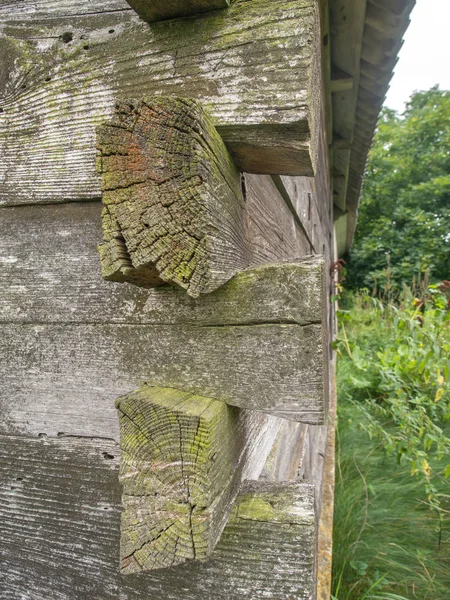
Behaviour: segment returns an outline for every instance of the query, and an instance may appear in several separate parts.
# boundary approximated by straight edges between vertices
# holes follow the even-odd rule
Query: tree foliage
[[[369,156],[355,240],[348,265],[347,285],[352,288],[373,287],[384,288],[387,284],[398,288],[404,283],[409,283],[428,272],[432,280],[450,279],[450,91],[442,91],[435,87],[430,90],[413,94],[402,116],[389,109],[384,109],[379,122],[373,146]]]

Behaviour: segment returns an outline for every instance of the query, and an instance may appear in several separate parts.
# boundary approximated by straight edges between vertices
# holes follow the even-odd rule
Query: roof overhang
[[[355,231],[362,183],[367,157],[373,138],[378,118],[394,69],[415,0],[322,0],[324,43],[327,130],[330,150],[337,242],[340,256],[350,250]]]

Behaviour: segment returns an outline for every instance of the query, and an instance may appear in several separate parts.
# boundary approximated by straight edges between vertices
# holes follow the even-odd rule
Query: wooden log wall
[[[257,459],[245,476],[269,484],[309,477],[318,485],[301,484],[295,492],[295,517],[275,514],[283,488],[245,489],[210,560],[139,575],[119,575],[119,542],[121,509],[119,425],[113,401],[148,381],[179,388],[190,378],[197,359],[197,378],[223,359],[223,351],[214,355],[217,340],[231,334],[228,356],[243,367],[234,377],[236,390],[251,381],[254,397],[278,401],[280,388],[299,383],[289,376],[312,342],[290,338],[293,325],[300,332],[321,322],[317,341],[326,363],[329,339],[322,339],[327,303],[317,311],[288,273],[289,264],[277,270],[267,264],[324,254],[326,274],[331,260],[332,205],[323,126],[318,106],[306,109],[308,95],[298,94],[298,78],[319,68],[305,52],[311,45],[314,2],[236,1],[231,8],[197,17],[151,25],[142,22],[124,0],[80,2],[40,0],[31,6],[24,1],[0,4],[1,48],[6,59],[0,77],[0,231],[0,340],[4,373],[0,401],[0,470],[1,600],[33,598],[113,599],[158,598],[196,600],[214,589],[217,598],[314,598],[316,526],[312,524],[320,512],[324,427],[327,406],[306,407],[300,418],[311,426],[264,415],[258,417],[261,437]],[[242,290],[233,282],[198,301],[169,286],[151,290],[101,280],[97,246],[102,240],[100,176],[95,172],[95,126],[111,116],[115,102],[150,94],[175,95],[181,87],[185,96],[199,99],[209,112],[239,167],[258,173],[273,169],[277,176],[244,173],[243,227],[250,270],[236,278],[270,268],[271,286],[260,286],[252,274]],[[249,492],[276,510],[256,517],[271,545],[255,549],[263,559],[249,570],[245,511]],[[287,524],[298,523],[277,579],[266,576],[272,569],[272,546],[287,532]],[[258,34],[252,44],[244,24],[250,20]],[[297,58],[273,74],[273,63],[285,64],[287,53]],[[200,384],[214,398],[217,381]],[[322,398],[326,398],[327,374],[321,373]],[[176,355],[164,351],[176,341],[181,351]],[[306,382],[312,371],[310,364],[299,379]],[[189,48],[179,42],[189,29]],[[295,83],[280,100],[279,90]],[[244,420],[245,409],[232,409]],[[271,38],[274,21],[279,40]],[[292,418],[286,407],[277,414]],[[215,35],[204,39],[208,25]],[[248,444],[257,439],[247,431]],[[253,339],[251,348],[240,342]]]
[[[272,484],[267,487],[251,487],[242,491],[242,503],[238,504],[211,561],[203,563],[197,561],[145,574],[121,576],[118,567],[118,555],[120,524],[120,488],[118,480],[118,446],[114,441],[71,438],[29,438],[0,435],[0,525],[2,534],[0,584],[0,598],[4,600],[30,598],[30,590],[33,600],[98,598],[104,600],[130,599],[135,600],[164,598],[168,600],[194,600],[206,597],[214,589],[214,597],[223,600],[243,598],[292,598],[308,600],[314,595],[313,571],[315,530],[313,486],[304,482],[293,486]],[[256,526],[266,530],[265,534],[252,539],[250,548],[244,542],[248,537],[249,516]],[[274,544],[280,545],[280,534],[284,547],[283,562],[273,551]],[[258,501],[253,512],[251,501],[257,494]]]
[[[149,25],[139,19],[124,0],[111,0],[94,14],[87,0],[75,12],[71,3],[68,17],[60,3],[38,3],[37,10],[26,13],[22,1],[2,13],[3,33],[1,51],[5,58],[4,97],[1,104],[0,125],[3,131],[0,149],[5,158],[2,164],[4,184],[0,190],[0,202],[10,204],[57,201],[98,198],[100,194],[99,180],[95,172],[95,126],[112,115],[115,100],[127,100],[153,94],[197,98],[210,113],[219,132],[231,151],[239,167],[248,172],[300,175],[313,175],[317,159],[320,104],[320,67],[316,47],[319,42],[319,20],[316,0],[240,0],[225,11],[213,11],[191,19],[177,19]],[[32,177],[39,170],[41,177]]]

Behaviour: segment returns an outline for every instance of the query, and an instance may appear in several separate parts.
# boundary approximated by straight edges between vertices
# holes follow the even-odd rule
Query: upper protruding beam
[[[192,15],[213,10],[226,8],[231,4],[231,0],[126,0],[130,5],[138,14],[143,20],[149,23],[157,21]]]
[[[98,127],[97,148],[101,151],[96,164],[102,176],[103,204],[103,243],[100,248],[103,277],[108,280],[133,283],[143,287],[152,287],[170,281],[184,288],[193,297],[213,291],[250,264],[244,233],[244,201],[240,174],[210,118],[195,100],[168,97],[147,97],[138,102],[119,103],[113,120]]]

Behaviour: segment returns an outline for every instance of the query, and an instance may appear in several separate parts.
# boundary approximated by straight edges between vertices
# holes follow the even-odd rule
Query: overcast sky
[[[415,90],[426,90],[437,84],[443,89],[450,90],[450,0],[417,0],[416,5],[412,12],[410,25],[405,35],[405,40],[399,55],[399,60],[386,98],[385,105],[401,112],[404,110],[404,104]]]

